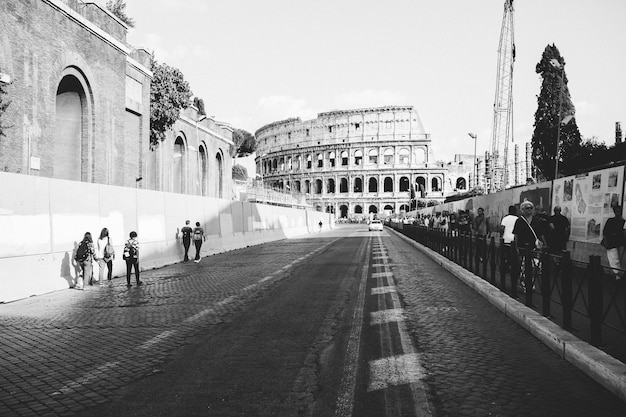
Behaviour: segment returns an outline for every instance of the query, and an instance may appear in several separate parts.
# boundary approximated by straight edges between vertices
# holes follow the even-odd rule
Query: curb
[[[626,365],[599,349],[583,341],[533,310],[504,293],[494,286],[439,254],[396,231],[391,229],[400,237],[424,253],[486,299],[497,308],[559,355],[563,359],[568,361],[622,400],[626,403]]]

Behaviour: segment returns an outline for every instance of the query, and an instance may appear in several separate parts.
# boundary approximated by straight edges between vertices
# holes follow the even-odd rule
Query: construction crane
[[[492,136],[490,170],[488,174],[488,191],[493,192],[504,189],[509,185],[508,143],[513,141],[513,97],[512,93],[513,81],[513,70],[515,58],[514,29],[514,15],[513,0],[505,0],[504,9],[498,52],[498,60]]]

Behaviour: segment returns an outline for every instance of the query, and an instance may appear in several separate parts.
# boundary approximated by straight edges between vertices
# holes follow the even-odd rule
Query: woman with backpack
[[[115,257],[115,252],[112,244],[110,240],[108,228],[104,227],[97,242],[97,260],[99,267],[99,281],[101,286],[104,285],[104,280],[105,266],[107,270],[107,280],[111,282],[112,276],[112,264]]]
[[[200,255],[202,243],[205,240],[204,231],[202,227],[200,227],[200,222],[196,222],[196,226],[193,231],[193,239],[196,250],[196,253],[194,262],[199,263],[201,259]]]
[[[130,278],[132,269],[134,268],[137,287],[143,284],[140,280],[138,261],[139,257],[139,247],[137,239],[136,241],[137,234],[135,231],[131,231],[129,237],[131,238],[125,243],[123,258],[126,262],[127,268],[127,287],[131,287]]]
[[[80,266],[82,271],[82,276],[78,275],[75,289],[84,290],[84,284],[86,281],[90,283],[93,272],[92,260],[95,259],[95,249],[93,243],[91,232],[86,232],[83,239],[79,244],[76,252],[75,259]]]

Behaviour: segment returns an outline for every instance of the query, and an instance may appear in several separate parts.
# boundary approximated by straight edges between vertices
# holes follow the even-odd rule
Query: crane
[[[505,0],[502,24],[498,50],[498,60],[493,122],[491,149],[488,177],[488,192],[494,192],[505,188],[509,184],[508,143],[513,141],[513,97],[512,93],[513,81],[513,70],[515,58],[514,27],[514,16],[513,0]]]

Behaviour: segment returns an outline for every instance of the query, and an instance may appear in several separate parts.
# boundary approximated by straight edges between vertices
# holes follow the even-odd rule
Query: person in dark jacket
[[[139,245],[137,239],[137,232],[133,231],[129,234],[130,239],[126,243],[124,249],[124,253],[123,258],[126,262],[127,268],[127,287],[131,287],[130,279],[132,270],[134,267],[136,282],[137,287],[143,284],[140,280],[139,264]]]
[[[606,249],[608,262],[616,279],[620,279],[620,272],[623,267],[621,263],[622,252],[625,245],[625,233],[626,223],[622,216],[622,207],[616,204],[613,208],[615,216],[607,220],[603,228],[603,235],[602,244]]]

